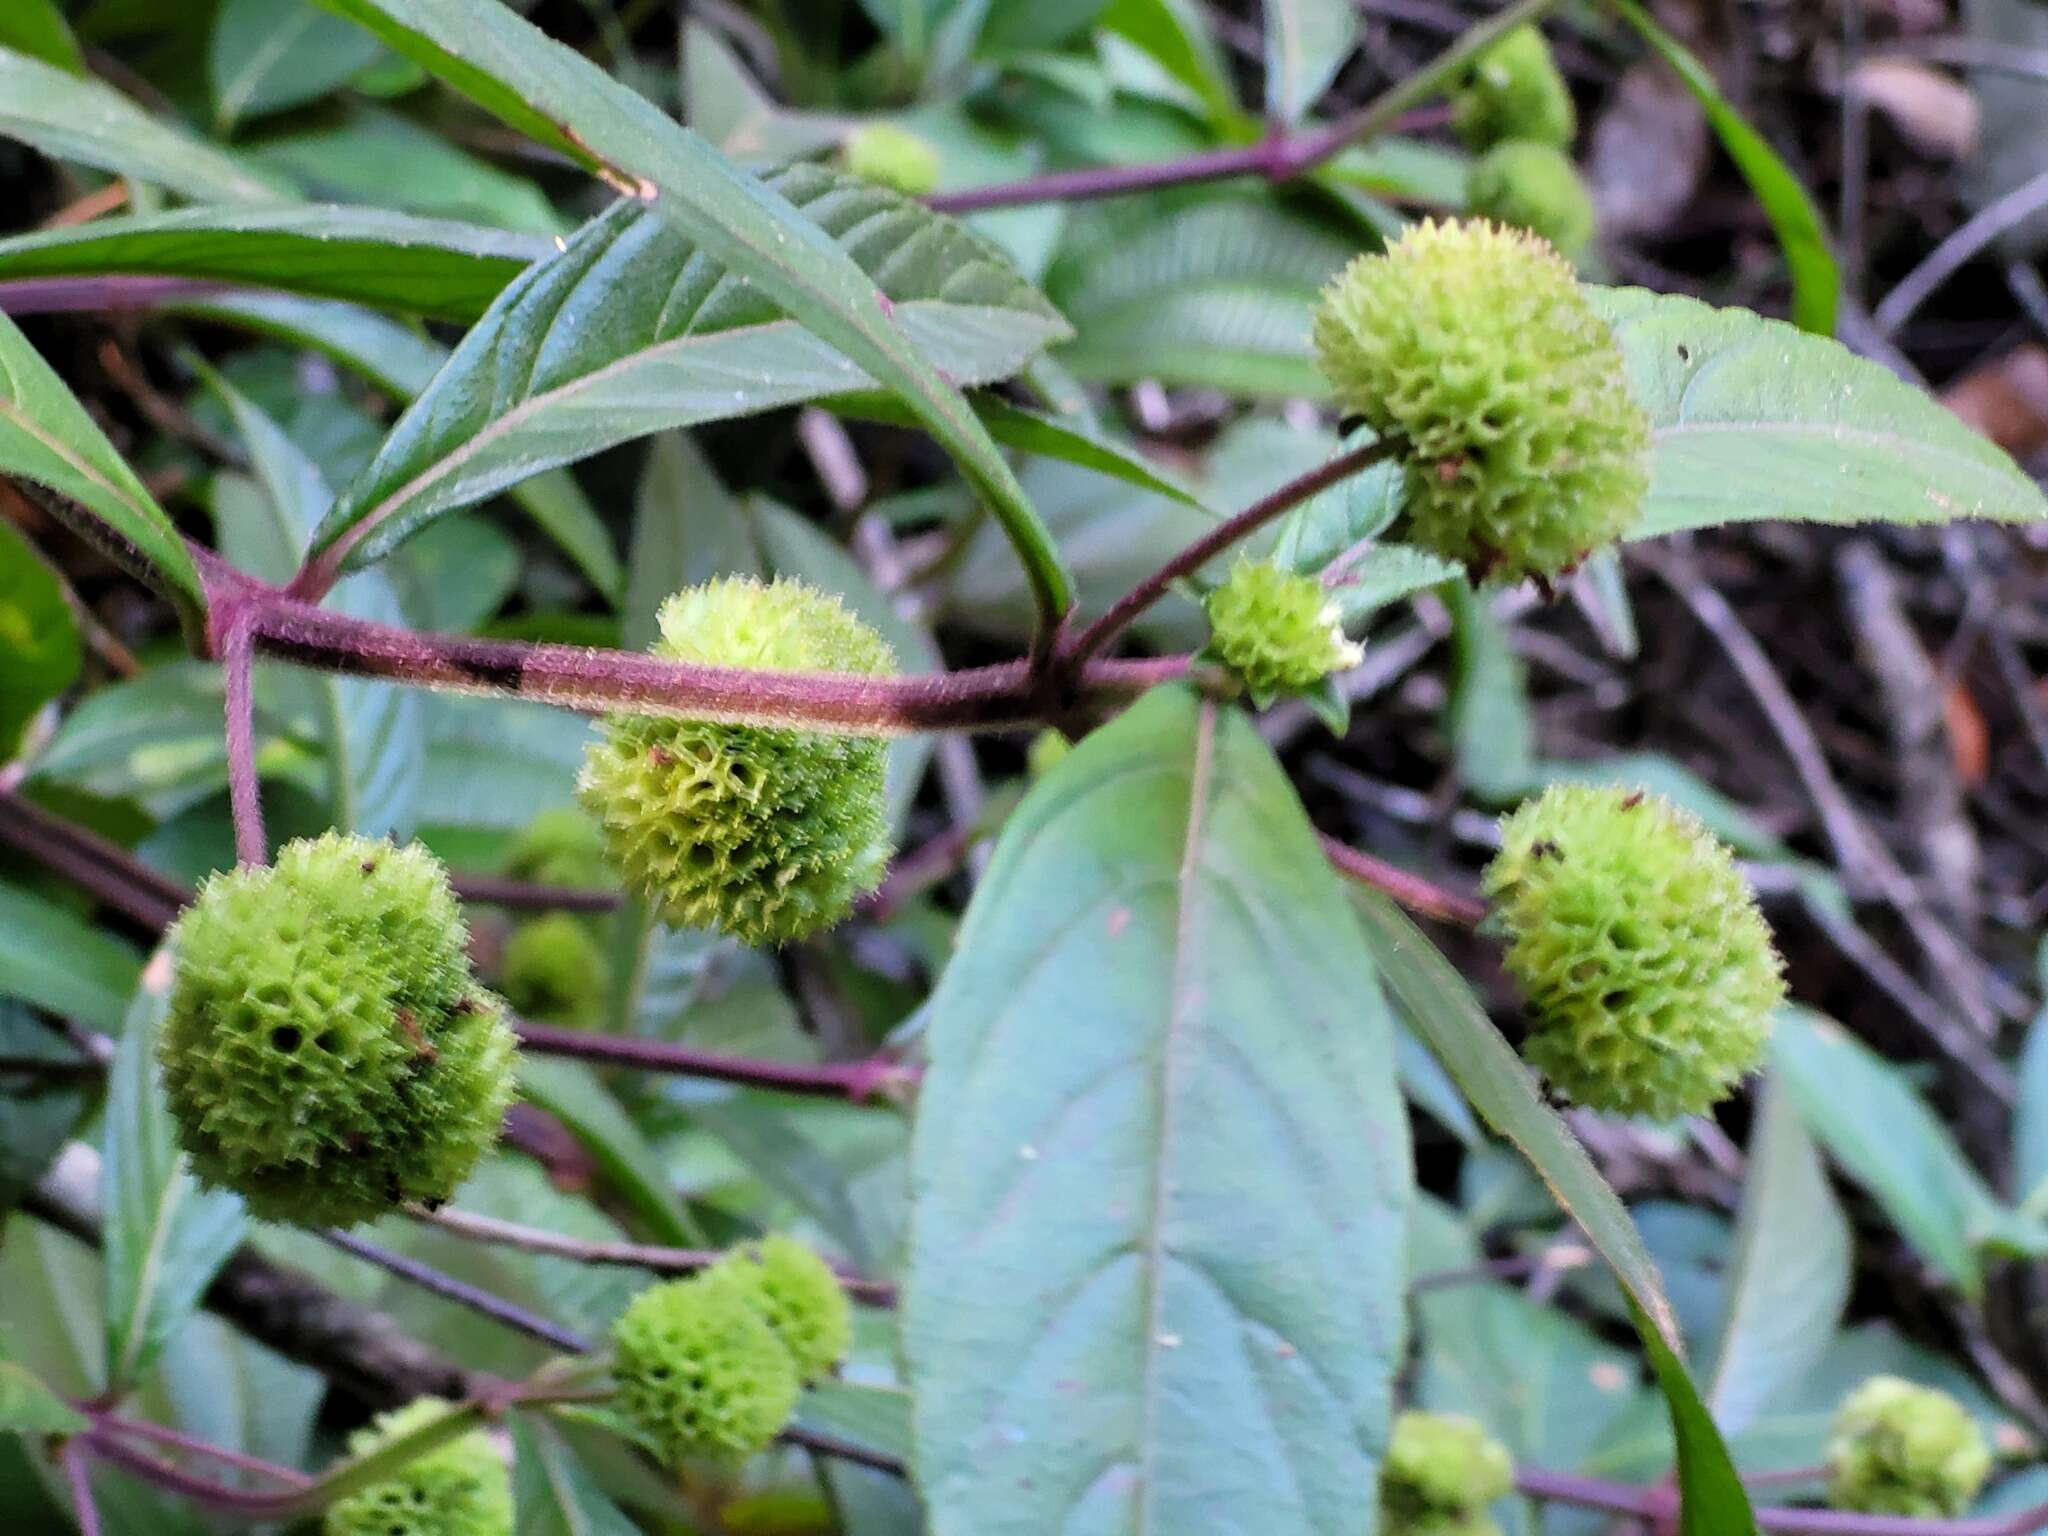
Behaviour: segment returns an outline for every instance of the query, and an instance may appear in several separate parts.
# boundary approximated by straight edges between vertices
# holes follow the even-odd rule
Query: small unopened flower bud
[[[1993,1456],[1978,1425],[1963,1406],[1951,1395],[1894,1376],[1869,1377],[1841,1403],[1826,1449],[1829,1503],[1836,1508],[1871,1513],[1930,1518],[1958,1516],[1971,1505],[1989,1472]]]
[[[1261,708],[1279,694],[1305,692],[1333,673],[1359,664],[1363,650],[1344,636],[1338,606],[1315,578],[1288,570],[1273,562],[1239,558],[1224,581],[1207,595],[1206,608],[1212,632],[1208,653],[1235,674]]]
[[[1591,245],[1597,227],[1593,200],[1575,165],[1563,151],[1531,140],[1511,140],[1499,144],[1475,162],[1468,180],[1468,205],[1472,214],[1538,235],[1570,260],[1577,261]]]
[[[1410,1410],[1397,1415],[1380,1479],[1381,1536],[1498,1536],[1498,1528],[1487,1513],[1488,1507],[1513,1489],[1513,1467],[1507,1448],[1489,1436],[1478,1422],[1467,1417]]]
[[[1561,149],[1569,148],[1576,130],[1576,112],[1570,91],[1539,29],[1525,25],[1510,32],[1476,58],[1452,93],[1453,128],[1469,148],[1480,152],[1508,139],[1530,140]]]
[[[925,197],[937,189],[942,169],[940,153],[928,140],[893,123],[875,122],[858,127],[847,139],[844,149],[846,169],[856,177],[890,188],[911,197]]]

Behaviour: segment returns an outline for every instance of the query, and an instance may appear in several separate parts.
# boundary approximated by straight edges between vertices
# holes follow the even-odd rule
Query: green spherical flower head
[[[1829,1503],[1838,1509],[1925,1518],[1958,1516],[1972,1504],[1992,1465],[1992,1454],[1976,1422],[1953,1396],[1889,1375],[1868,1378],[1840,1406],[1826,1450]]]
[[[1532,25],[1513,30],[1476,58],[1452,94],[1453,128],[1468,147],[1477,153],[1508,139],[1530,140],[1560,149],[1569,148],[1576,132],[1576,114],[1572,96],[1540,31]]]
[[[1591,196],[1571,159],[1562,151],[1534,141],[1514,140],[1497,145],[1474,164],[1468,180],[1468,202],[1471,213],[1536,234],[1574,262],[1591,246],[1596,229],[1596,215]]]
[[[857,898],[878,885],[890,853],[884,802],[885,744],[875,737],[615,714],[588,751],[578,788],[586,805],[601,818],[610,854],[632,886],[659,904],[669,923],[724,930],[753,945],[801,939],[844,918]],[[655,654],[670,660],[744,668],[882,675],[895,671],[894,656],[879,634],[833,598],[797,581],[722,578],[677,594],[663,605]]]
[[[1344,408],[1399,445],[1407,468],[1406,536],[1411,543],[1464,565],[1475,579],[1551,578],[1613,541],[1636,520],[1647,486],[1648,420],[1630,390],[1622,356],[1610,330],[1585,301],[1569,264],[1541,240],[1482,221],[1440,224],[1424,221],[1379,255],[1359,258],[1327,288],[1313,322],[1320,363]]]
[[[578,807],[564,806],[546,810],[535,817],[517,839],[506,860],[505,873],[512,878],[540,884],[567,887],[600,887],[612,884],[612,872],[606,859],[602,830],[590,815]]]
[[[638,1295],[613,1326],[619,1408],[674,1461],[699,1460],[736,1464],[766,1447],[789,1420],[801,1388],[796,1367],[772,1328],[737,1287],[705,1275],[650,1287]]]
[[[1509,938],[1505,964],[1521,985],[1533,1025],[1523,1052],[1559,1089],[1593,1109],[1663,1118],[1706,1111],[1757,1065],[1784,990],[1771,934],[1729,852],[1689,816],[1657,798],[1616,788],[1559,785],[1504,820],[1502,849],[1485,871],[1484,887]]]
[[[324,1536],[510,1536],[514,1521],[514,1506],[507,1466],[482,1431],[469,1431],[412,1460],[386,1481],[369,1485],[329,1505],[324,1518]],[[425,1397],[380,1417],[348,1441],[351,1454],[362,1455],[409,1433],[445,1412],[450,1404]]]
[[[1472,1418],[1410,1410],[1397,1415],[1380,1482],[1382,1536],[1490,1536],[1499,1529],[1487,1514],[1487,1507],[1513,1489],[1513,1470],[1509,1452]]]
[[[1344,638],[1337,606],[1314,577],[1298,574],[1273,563],[1239,557],[1224,582],[1208,593],[1206,608],[1212,632],[1209,652],[1238,677],[1261,707],[1277,695],[1308,690],[1333,673],[1359,664],[1362,648]]]
[[[817,1254],[800,1242],[777,1234],[731,1254],[712,1271],[716,1282],[729,1285],[768,1323],[794,1363],[801,1381],[810,1382],[828,1374],[845,1356],[851,1342],[851,1308],[837,1276]]]
[[[609,985],[609,967],[603,950],[586,923],[566,912],[554,912],[520,925],[508,938],[499,964],[499,986],[514,1013],[539,1022],[590,1028],[599,1022]]]
[[[421,848],[332,832],[285,846],[273,867],[245,867],[210,878],[175,926],[175,979],[159,1046],[165,1091],[184,1146],[201,1180],[237,1190],[259,1217],[311,1225],[353,1226],[409,1201],[432,1205],[449,1197],[495,1140],[511,1097],[514,1042],[498,1000],[475,983],[466,952],[466,931],[441,864]]]
[[[844,151],[846,168],[852,175],[914,197],[925,197],[937,189],[942,171],[939,152],[929,141],[895,124],[878,122],[859,127],[847,138]]]

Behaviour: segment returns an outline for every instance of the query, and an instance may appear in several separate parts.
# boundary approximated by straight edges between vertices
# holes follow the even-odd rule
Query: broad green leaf
[[[377,559],[438,514],[483,499],[544,468],[566,464],[638,436],[796,403],[861,387],[865,380],[849,360],[780,312],[755,283],[725,270],[662,219],[624,199],[584,227],[562,252],[520,277],[460,344],[447,367],[398,422],[374,462],[344,494],[317,542],[323,547],[347,533],[356,563]],[[984,383],[1008,376],[1066,330],[1062,321],[996,250],[969,232],[891,194],[813,166],[799,165],[778,174],[771,184],[846,245],[893,302],[895,322],[959,383]]]
[[[10,4],[0,15],[0,46],[43,61],[75,75],[85,76],[86,70],[81,52],[55,0],[10,0]]]
[[[375,40],[343,20],[323,12],[307,0],[224,0],[214,19],[207,59],[216,131],[224,134],[246,119],[297,107],[328,94],[371,63],[381,51]]]
[[[938,1530],[1257,1533],[1272,1536],[1355,1528],[1372,1507],[1401,1354],[1404,1228],[1410,1190],[1405,1114],[1394,1082],[1394,1036],[1366,951],[1291,787],[1248,719],[1177,688],[1158,691],[1088,738],[1034,789],[1008,823],[933,1002],[914,1156],[915,1212],[902,1330],[912,1378],[918,1481]]]
[[[1783,1086],[1767,1084],[1750,1142],[1734,1254],[1728,1273],[1726,1310],[1709,1391],[1715,1418],[1727,1435],[1738,1436],[1786,1389],[1800,1382],[1826,1349],[1842,1317],[1851,1279],[1852,1233],[1829,1185],[1821,1160]]]
[[[625,1110],[589,1069],[576,1062],[544,1058],[532,1052],[521,1052],[518,1071],[521,1096],[561,1120],[592,1155],[611,1186],[656,1242],[681,1247],[701,1246],[703,1235],[681,1206],[666,1171]]]
[[[1299,123],[1324,93],[1357,44],[1363,21],[1352,0],[1264,0],[1267,120],[1283,126]]]
[[[1710,72],[1634,0],[1615,0],[1617,10],[1677,75],[1699,103],[1715,133],[1757,197],[1778,238],[1793,281],[1792,317],[1801,329],[1823,336],[1834,335],[1841,281],[1818,210],[1811,196],[1762,136],[1720,92]]]
[[[1213,122],[1224,122],[1241,115],[1226,66],[1203,9],[1193,0],[1112,0],[1101,16],[1101,26],[1134,44],[1204,103]]]
[[[142,965],[133,948],[66,907],[21,887],[0,882],[0,996],[17,998],[49,1013],[110,1035],[120,1031]]]
[[[204,1289],[240,1243],[247,1224],[242,1202],[231,1191],[201,1188],[186,1167],[157,1075],[156,1048],[170,988],[170,960],[166,951],[144,973],[110,1072],[102,1185],[107,1387],[122,1392],[137,1385],[163,1346],[198,1308]]]
[[[1381,975],[1412,1025],[1464,1091],[1485,1122],[1517,1147],[1549,1188],[1560,1207],[1578,1222],[1626,1292],[1665,1337],[1677,1342],[1676,1321],[1655,1268],[1627,1212],[1562,1119],[1541,1098],[1531,1074],[1495,1028],[1464,979],[1386,896],[1356,887],[1351,891]]]
[[[13,755],[24,728],[49,700],[59,695],[76,679],[82,659],[76,623],[56,577],[12,524],[0,523],[0,762]]]
[[[414,800],[425,766],[424,709],[420,693],[386,681],[321,673],[301,678],[314,697],[328,764],[329,807],[336,826],[374,836],[403,832],[413,825]],[[223,528],[223,547],[236,562],[265,580],[286,582],[304,556],[312,531],[334,499],[320,472],[283,430],[239,391],[209,370],[208,380],[228,407],[260,484],[253,495],[217,499],[217,507],[240,506],[245,510],[233,529]],[[331,605],[350,616],[398,626],[406,621],[395,590],[384,572],[359,573],[336,589]]]
[[[0,1066],[0,1225],[25,1191],[35,1184],[76,1128],[97,1091],[96,1075],[28,1070],[17,1073]],[[0,996],[0,1058],[81,1066],[81,1055],[63,1034],[45,1025],[14,999]],[[0,958],[0,991],[6,991],[4,958]]]
[[[640,1528],[625,1516],[600,1488],[580,1460],[544,1414],[519,1413],[512,1416],[511,1425],[515,1454],[514,1502],[518,1515],[514,1536],[634,1536]]]
[[[591,728],[587,719],[526,701],[432,695],[423,699],[427,763],[414,799],[414,821],[422,827],[522,829],[541,811],[569,801]]]
[[[1779,1013],[1770,1054],[1776,1079],[1798,1110],[1808,1130],[1849,1175],[1868,1190],[1918,1253],[1970,1296],[1982,1289],[1983,1271],[1975,1240],[1996,1226],[2002,1211],[1993,1195],[1962,1154],[1944,1125],[1903,1075],[1832,1020],[1797,1008]]]
[[[1447,713],[1458,773],[1475,798],[1489,805],[1505,805],[1525,795],[1535,783],[1535,729],[1528,698],[1526,672],[1487,596],[1474,592],[1464,580],[1453,580],[1443,587],[1454,619],[1454,675]]]
[[[907,1462],[913,1454],[911,1430],[911,1393],[897,1387],[867,1385],[839,1379],[826,1379],[810,1390],[799,1403],[795,1422],[802,1427],[859,1445],[884,1456]]]
[[[224,702],[219,666],[195,661],[171,661],[93,691],[66,715],[53,740],[36,762],[36,780],[66,784],[108,799],[134,799],[156,818],[167,819],[226,784],[222,727]]]
[[[1653,430],[1650,495],[1641,521],[1629,536],[1642,538],[1735,522],[1774,519],[1828,523],[1937,524],[1970,517],[2029,522],[2048,519],[2048,500],[2004,452],[1969,428],[1931,396],[1830,340],[1739,309],[1715,309],[1692,299],[1631,289],[1586,289],[1587,296],[1613,328]]]
[[[987,55],[1004,55],[1053,49],[1096,20],[1106,6],[1106,0],[986,0],[986,14],[978,38],[979,51]]]
[[[556,251],[551,242],[528,235],[360,207],[317,205],[269,209],[196,208],[173,213],[114,217],[0,241],[0,282],[33,278],[133,274],[246,284],[460,321],[477,318],[524,265]]]
[[[323,0],[520,128],[547,129],[549,142],[568,143],[643,197],[709,260],[763,291],[770,301],[879,384],[911,401],[927,429],[949,452],[1012,538],[1033,576],[1047,615],[1069,605],[1067,581],[1054,548],[1004,460],[953,383],[919,348],[928,343],[890,304],[890,298],[814,218],[806,218],[783,193],[740,171],[706,143],[573,50],[558,44],[505,7],[468,0]]]
[[[1314,366],[1308,313],[1327,280],[1357,252],[1357,241],[1303,205],[1282,202],[1260,188],[1123,198],[1076,211],[1059,257],[1046,277],[1046,292],[1075,327],[1078,337],[1056,355],[1079,375],[1115,384],[1147,378],[1244,394],[1322,396],[1327,390]]]
[[[191,634],[198,632],[206,602],[200,579],[173,523],[73,394],[6,316],[0,313],[0,472],[38,483],[90,517],[82,531],[141,575],[163,584]]]
[[[149,113],[114,88],[6,47],[0,47],[0,137],[17,139],[47,155],[161,186],[195,201],[221,203],[276,203],[292,201],[290,192],[244,166],[226,152]]]
[[[90,1421],[74,1410],[25,1365],[0,1356],[0,1434],[65,1435],[80,1433],[90,1427]]]

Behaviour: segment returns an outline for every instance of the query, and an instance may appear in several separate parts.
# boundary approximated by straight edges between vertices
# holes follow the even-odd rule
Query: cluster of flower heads
[[[1482,221],[1442,223],[1424,221],[1379,254],[1356,259],[1327,289],[1314,318],[1314,338],[1323,370],[1343,408],[1398,445],[1406,470],[1407,540],[1467,568],[1475,580],[1558,577],[1634,524],[1647,490],[1648,419],[1631,391],[1623,359],[1609,328],[1590,308],[1568,263],[1538,238]]]
[[[1397,1415],[1380,1476],[1381,1536],[1499,1536],[1499,1529],[1488,1508],[1513,1490],[1513,1467],[1507,1448],[1489,1436],[1479,1422],[1464,1416],[1410,1410]]]
[[[787,1423],[803,1385],[824,1376],[843,1358],[850,1342],[851,1311],[837,1277],[814,1252],[792,1239],[774,1236],[731,1252],[716,1265],[687,1279],[666,1282],[641,1292],[613,1326],[618,1404],[629,1420],[672,1462],[738,1463],[765,1447]]]
[[[441,863],[418,847],[333,832],[283,847],[272,867],[246,867],[212,877],[174,927],[175,977],[159,1045],[166,1097],[199,1178],[238,1191],[257,1216],[312,1225],[354,1225],[408,1202],[439,1203],[454,1191],[494,1140],[511,1097],[514,1041],[498,1000],[475,982],[467,955],[465,928]]]
[[[608,850],[633,888],[655,900],[671,924],[718,929],[752,944],[783,943],[808,936],[846,917],[857,898],[878,886],[890,852],[884,805],[885,746],[878,738],[816,730],[616,714],[588,750],[578,787],[585,805],[599,818]],[[671,661],[763,670],[881,675],[896,671],[895,657],[883,638],[835,598],[798,581],[726,577],[676,593],[661,607],[655,655]]]
[[[1593,242],[1596,217],[1591,196],[1569,153],[1577,122],[1572,97],[1539,30],[1527,25],[1512,30],[1473,61],[1451,92],[1454,128],[1477,157],[1467,183],[1468,212],[1534,233],[1576,262]]]
[[[1729,852],[1690,817],[1659,798],[1619,788],[1559,784],[1503,821],[1503,845],[1483,880],[1508,941],[1505,961],[1524,993],[1533,1025],[1523,1051],[1565,1094],[1595,1109],[1663,1118],[1706,1111],[1759,1061],[1783,987],[1771,934]]]
[[[323,1520],[324,1536],[511,1536],[514,1520],[514,1501],[506,1464],[483,1431],[471,1430],[405,1462],[391,1477],[355,1491],[329,1506]],[[359,1456],[374,1452],[428,1425],[450,1409],[448,1402],[424,1397],[381,1416],[349,1439],[349,1453]]]

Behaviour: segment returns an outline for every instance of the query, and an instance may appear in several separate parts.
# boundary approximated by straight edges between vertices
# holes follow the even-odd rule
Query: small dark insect
[[[1551,858],[1561,860],[1565,857],[1560,846],[1552,840],[1544,839],[1531,844],[1530,854],[1532,858],[1539,859]]]
[[[1643,792],[1639,791],[1631,794],[1625,798],[1621,804],[1621,808],[1625,810],[1632,810],[1643,803],[1645,796]]]
[[[399,1007],[395,1012],[396,1022],[415,1046],[415,1055],[432,1062],[438,1061],[438,1049],[426,1039],[420,1030],[413,1012],[409,1008]]]
[[[664,767],[673,765],[676,761],[675,756],[659,745],[655,745],[648,748],[647,755],[650,762]]]
[[[361,872],[365,875],[373,874],[377,868],[377,861],[373,859],[367,859],[361,862],[360,867]]]

